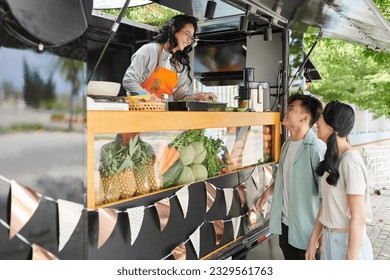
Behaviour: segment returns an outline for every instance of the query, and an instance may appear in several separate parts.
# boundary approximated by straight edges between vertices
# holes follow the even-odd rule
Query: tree
[[[49,109],[56,100],[55,87],[53,80],[53,75],[50,76],[46,82],[42,78],[39,72],[36,68],[31,68],[28,63],[24,59],[23,63],[24,71],[24,81],[23,94],[24,100],[26,105],[35,108],[41,108],[43,107]]]
[[[124,18],[125,18],[159,27],[163,26],[170,18],[176,15],[181,13],[156,3],[151,4],[137,7],[127,8],[124,14]],[[118,16],[121,9],[112,9],[110,10],[102,10],[104,12]]]
[[[78,93],[81,87],[81,84],[85,67],[84,63],[81,61],[65,58],[64,58],[59,61],[59,68],[61,72],[64,76],[67,81],[71,83],[71,93],[69,101],[69,111],[70,117],[68,130],[71,131],[73,130],[73,118],[75,113],[75,109],[74,100]]]
[[[322,97],[325,102],[336,99],[355,104],[362,109],[365,109],[373,113],[374,117],[378,117],[383,116],[390,117],[390,53],[380,52],[365,49],[364,47],[358,46],[332,39],[322,39],[315,48],[311,54],[311,58],[320,72],[323,78],[321,81],[313,81],[310,91],[315,94]],[[389,7],[390,0],[376,0],[374,1],[383,15],[389,20],[390,16]],[[305,35],[305,46],[308,48],[312,43],[314,39],[313,35]]]

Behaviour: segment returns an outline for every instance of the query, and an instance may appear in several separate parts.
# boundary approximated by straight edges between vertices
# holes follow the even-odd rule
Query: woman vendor
[[[143,45],[132,57],[131,64],[126,71],[123,80],[123,87],[127,90],[127,95],[136,94],[150,94],[152,98],[156,100],[161,99],[162,94],[168,93],[170,96],[170,100],[178,101],[179,100],[216,100],[216,96],[212,93],[199,93],[192,94],[189,87],[193,81],[190,75],[191,68],[188,54],[193,48],[192,44],[195,39],[194,35],[197,28],[197,18],[187,15],[176,15],[167,22],[159,31],[153,42]]]

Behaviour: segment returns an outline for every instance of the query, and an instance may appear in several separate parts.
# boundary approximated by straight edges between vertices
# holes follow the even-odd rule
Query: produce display
[[[154,164],[155,166],[155,155],[153,149],[151,145],[139,139],[140,148],[136,156],[135,162],[136,162],[134,171],[136,182],[136,189],[135,194],[138,195],[147,194],[147,193],[156,191],[160,189],[158,185],[157,178],[156,179]]]
[[[272,137],[271,130],[270,126],[264,126],[263,137],[264,146],[263,149],[264,158],[263,160],[264,162],[268,162],[271,160],[272,156]]]
[[[204,180],[221,174],[221,169],[225,168],[226,164],[220,159],[219,155],[225,149],[222,140],[218,139],[214,139],[205,135],[205,130],[188,130],[179,134],[168,146],[178,151],[180,156],[177,160],[178,164],[172,166],[173,171],[163,178],[163,186],[164,188],[176,185],[187,184],[195,181]]]
[[[163,188],[165,188],[174,185],[176,181],[177,181],[183,170],[184,166],[181,160],[182,159],[178,159],[163,175],[162,173],[163,179]]]
[[[124,199],[158,190],[159,188],[155,174],[154,166],[155,156],[153,149],[149,144],[143,141],[136,135],[129,140],[127,145],[123,143],[112,142],[102,147],[99,167],[100,179],[99,198],[96,204],[99,205],[104,203],[108,203]]]
[[[100,198],[102,204],[116,201],[122,198],[129,198],[135,193],[136,187],[136,181],[134,173],[134,169],[135,165],[134,161],[139,150],[138,137],[136,137],[131,140],[127,146],[121,145],[115,142],[110,143],[103,147],[101,153],[100,165],[99,169],[101,181],[101,185],[103,193],[103,197]]]
[[[236,130],[222,130],[222,136],[214,138],[207,136],[204,129],[189,130],[178,133],[165,131],[160,139],[147,134],[143,136],[139,133],[132,133],[118,134],[116,140],[105,144],[100,148],[100,158],[98,170],[100,178],[99,188],[95,204],[99,205],[150,193],[163,189],[175,186],[183,185],[228,173],[242,167],[242,159],[245,153],[246,164],[257,164],[257,159],[253,160],[260,144],[264,143],[263,150],[264,161],[269,161],[271,157],[271,128],[264,125],[264,129],[258,130],[251,134],[247,133],[244,135],[249,135],[250,145],[245,145],[245,141],[241,138],[237,139]],[[228,148],[226,145],[227,135],[229,135]]]

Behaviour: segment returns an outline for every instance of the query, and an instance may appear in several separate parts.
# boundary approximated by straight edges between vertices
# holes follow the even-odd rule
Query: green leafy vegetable
[[[201,162],[206,168],[208,172],[208,176],[211,177],[218,176],[222,168],[226,167],[226,165],[223,161],[217,160],[220,153],[224,151],[225,147],[221,139],[214,139],[210,137],[205,136],[205,132],[204,128],[199,130],[191,130],[185,131],[179,134],[172,142],[169,146],[172,146],[179,150],[183,147],[186,147],[190,145],[194,142],[198,142],[203,144],[203,146],[206,151],[206,158]]]

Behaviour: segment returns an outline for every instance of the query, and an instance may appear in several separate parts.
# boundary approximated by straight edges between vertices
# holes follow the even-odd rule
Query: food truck
[[[183,101],[175,102],[132,102],[121,85],[122,79],[135,51],[152,40],[157,31],[156,27],[102,12],[100,8],[111,1],[73,0],[55,2],[45,1],[0,0],[0,241],[0,259],[12,260],[21,259],[129,259],[249,259],[252,251],[258,251],[257,258],[278,259],[277,242],[268,229],[270,203],[263,214],[255,210],[255,202],[272,180],[279,158],[281,145],[288,135],[280,124],[289,93],[303,90],[305,75],[316,76],[308,54],[303,51],[303,33],[310,32],[317,34],[318,41],[323,37],[336,38],[380,51],[390,52],[390,27],[371,0],[308,1],[192,0],[175,1],[171,0],[154,1],[162,5],[199,18],[196,45],[191,53],[192,76],[198,85],[216,88],[229,87],[216,102]],[[121,5],[132,5],[132,1],[122,1]],[[133,1],[147,4],[153,1]]]

